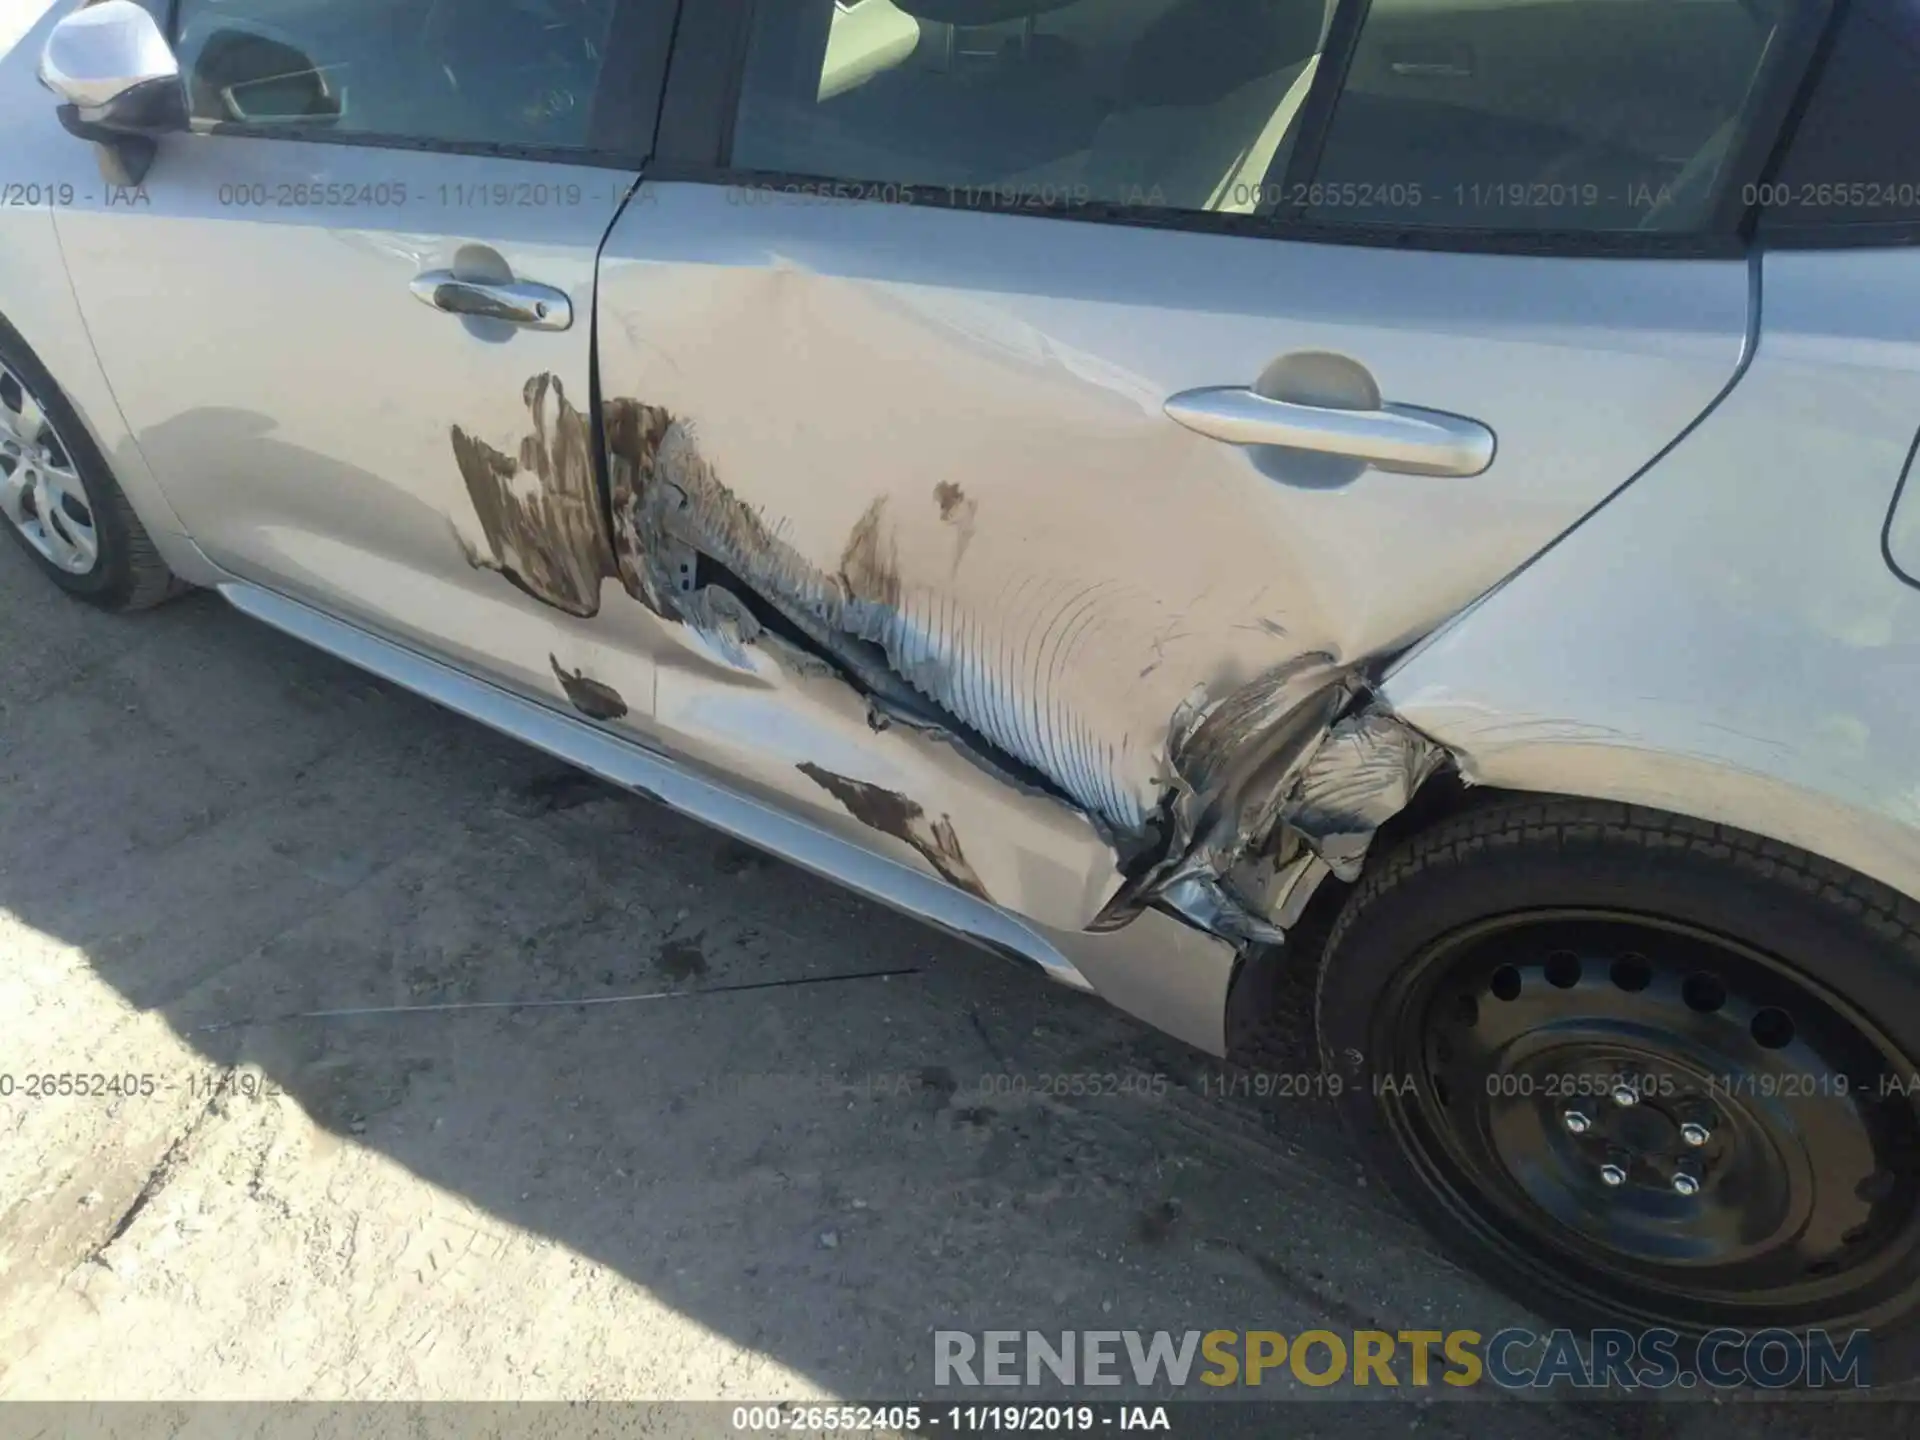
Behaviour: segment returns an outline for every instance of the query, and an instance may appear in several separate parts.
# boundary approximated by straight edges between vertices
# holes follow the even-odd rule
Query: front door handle
[[[1411,474],[1462,477],[1480,474],[1491,465],[1495,452],[1495,434],[1477,421],[1436,411],[1384,402],[1378,409],[1343,409],[1274,400],[1242,387],[1212,387],[1178,392],[1164,403],[1167,416],[1202,435],[1235,444],[1278,446],[1358,459],[1380,470]]]
[[[469,317],[498,320],[531,329],[561,331],[571,328],[573,308],[566,293],[553,287],[516,281],[497,282],[460,279],[447,269],[420,273],[409,283],[412,294],[424,303],[444,312]]]

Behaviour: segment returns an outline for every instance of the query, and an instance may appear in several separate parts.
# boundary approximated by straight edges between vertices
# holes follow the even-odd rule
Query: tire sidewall
[[[1762,855],[1734,864],[1733,847],[1671,830],[1654,830],[1655,844],[1601,821],[1585,835],[1569,835],[1564,820],[1497,838],[1472,825],[1446,826],[1391,855],[1348,902],[1324,952],[1315,1005],[1322,1064],[1344,1079],[1337,1105],[1349,1134],[1393,1194],[1423,1218],[1453,1257],[1559,1323],[1604,1325],[1634,1322],[1577,1301],[1507,1252],[1475,1235],[1446,1212],[1401,1146],[1375,1085],[1386,1078],[1375,1065],[1383,996],[1405,993],[1395,980],[1436,940],[1469,924],[1520,910],[1582,908],[1638,911],[1713,931],[1768,953],[1868,1015],[1909,1059],[1920,1055],[1920,971],[1866,909],[1801,866],[1783,862],[1769,875],[1764,842],[1744,837]],[[1920,1298],[1910,1283],[1899,1309],[1873,1325],[1876,1372],[1904,1376],[1920,1361],[1920,1336],[1913,1308]],[[1624,821],[1630,811],[1606,806]]]
[[[82,573],[63,570],[43,557],[16,527],[0,517],[0,527],[49,580],[70,594],[111,605],[132,592],[131,553],[119,489],[96,442],[58,385],[16,331],[0,319],[0,358],[25,381],[51,420],[85,488],[100,549],[92,568]]]

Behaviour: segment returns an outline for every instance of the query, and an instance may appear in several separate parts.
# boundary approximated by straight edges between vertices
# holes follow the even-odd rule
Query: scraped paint
[[[939,875],[953,885],[981,899],[992,900],[965,857],[949,816],[931,821],[921,805],[882,787],[830,772],[808,761],[796,768],[835,797],[855,819],[877,831],[900,839],[922,855]]]
[[[613,555],[595,483],[591,427],[586,416],[567,399],[561,381],[548,372],[530,377],[522,391],[531,426],[513,455],[505,454],[457,424],[449,428],[453,454],[487,544],[482,552],[463,542],[469,564],[496,571],[533,598],[576,617],[591,617],[599,613],[601,580],[615,573]]]

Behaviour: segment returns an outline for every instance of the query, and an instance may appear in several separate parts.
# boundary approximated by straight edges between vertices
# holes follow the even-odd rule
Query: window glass
[[[433,141],[574,147],[586,145],[590,110],[614,0],[180,0],[176,46],[193,119]]]
[[[908,186],[960,200],[1062,205],[1101,201],[1220,213],[1294,213],[1324,223],[1518,230],[1691,230],[1706,224],[1766,84],[1788,0],[1370,0],[1312,179],[1284,183],[1332,20],[1332,0],[759,0],[732,152],[736,168]]]
[[[1326,30],[1326,0],[765,0],[757,8],[732,156],[735,167],[911,185],[967,203],[993,200],[1063,206],[1096,201],[1248,213],[1262,206],[1265,177],[1283,166]]]
[[[1372,0],[1307,200],[1313,219],[1504,230],[1694,230],[1706,224],[1765,85],[1765,59],[1777,44],[1789,0]]]
[[[1817,85],[1778,172],[1746,198],[1762,205],[1761,234],[1771,239],[1792,232],[1816,232],[1829,241],[1856,227],[1907,226],[1920,222],[1920,27],[1920,0],[1854,0],[1841,24]]]

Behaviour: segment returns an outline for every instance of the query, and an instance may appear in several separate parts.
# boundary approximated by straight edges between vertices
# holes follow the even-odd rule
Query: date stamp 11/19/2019
[[[225,1096],[249,1100],[273,1099],[283,1093],[281,1085],[259,1070],[237,1067],[206,1067],[172,1074],[141,1071],[48,1071],[0,1072],[0,1107],[11,1102],[81,1099],[106,1100],[143,1099],[184,1093],[191,1100],[210,1101]]]

